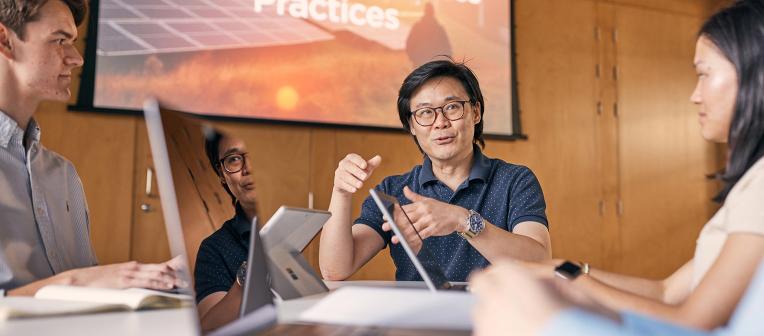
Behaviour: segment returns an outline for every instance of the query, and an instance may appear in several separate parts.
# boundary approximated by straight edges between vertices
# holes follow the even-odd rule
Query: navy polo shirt
[[[236,279],[236,275],[241,265],[247,258],[251,228],[251,223],[238,205],[235,216],[227,221],[215,232],[203,240],[199,248],[195,264],[194,276],[196,299],[197,303],[210,294],[217,292],[228,292]]]
[[[475,145],[472,167],[468,178],[454,192],[434,176],[430,159],[426,156],[422,165],[417,165],[409,173],[385,178],[375,189],[397,198],[401,205],[413,203],[403,195],[403,187],[407,186],[413,191],[421,195],[478,212],[487,221],[500,228],[511,232],[518,223],[528,221],[536,221],[549,227],[545,212],[546,207],[541,187],[535,175],[527,167],[511,164],[498,159],[487,158]],[[461,236],[454,232],[445,236],[433,236],[424,240],[427,248],[440,265],[449,281],[465,281],[472,271],[489,265],[489,261]],[[382,215],[370,195],[363,203],[360,217],[355,221],[355,225],[367,225],[376,231],[391,248],[390,252],[396,267],[396,281],[421,281],[422,279],[400,244],[390,244],[391,232],[382,231]]]

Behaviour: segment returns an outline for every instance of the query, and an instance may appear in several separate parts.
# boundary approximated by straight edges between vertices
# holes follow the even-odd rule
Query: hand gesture
[[[361,156],[352,153],[347,155],[344,159],[339,162],[338,167],[335,172],[334,185],[334,191],[344,194],[352,194],[356,192],[362,187],[364,182],[369,178],[374,170],[378,167],[381,162],[382,158],[378,155],[368,160],[363,159]]]
[[[462,207],[450,204],[420,195],[412,191],[406,186],[403,191],[405,197],[412,201],[412,203],[401,206],[423,240],[431,236],[441,236],[448,235],[456,231],[463,232],[466,228],[466,220],[469,215],[469,211]],[[395,216],[396,223],[408,223],[407,218],[397,210]],[[402,220],[406,222],[398,222]]]
[[[417,235],[417,233],[409,222],[405,218],[398,208],[396,209],[394,214],[396,223],[404,238],[415,254],[418,254],[421,249],[423,242]],[[391,224],[385,221],[382,226],[383,231],[391,231],[392,229]],[[399,244],[401,238],[394,234],[391,239],[391,244]]]

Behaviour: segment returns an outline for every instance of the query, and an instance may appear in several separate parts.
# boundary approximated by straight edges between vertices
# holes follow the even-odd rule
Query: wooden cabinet
[[[168,260],[171,256],[159,195],[154,168],[145,121],[141,118],[136,117],[137,121],[135,141],[136,143],[133,193],[134,197],[131,204],[131,208],[133,212],[130,258],[141,262],[162,262]]]
[[[713,183],[704,177],[718,169],[713,146],[701,137],[696,107],[690,103],[689,98],[695,85],[696,77],[692,66],[696,36],[702,22],[700,17],[663,12],[641,8],[623,6],[615,10],[615,27],[617,34],[615,46],[617,86],[618,172],[619,201],[617,210],[619,217],[620,264],[617,268],[621,272],[651,276],[666,276],[692,258],[697,235],[714,207],[710,200],[714,196],[708,186]]]
[[[518,0],[515,5],[517,60],[520,110],[523,130],[530,138],[526,141],[511,142],[492,140],[487,142],[486,154],[512,163],[528,166],[537,176],[545,194],[554,256],[578,260],[586,260],[597,265],[604,263],[603,245],[608,243],[608,233],[603,230],[604,220],[600,213],[603,179],[602,155],[599,146],[603,143],[598,134],[600,119],[597,114],[598,84],[595,72],[598,61],[598,42],[595,32],[597,25],[596,1],[537,0],[527,1]]]
[[[692,62],[697,31],[710,6],[702,1],[663,2],[609,1],[517,0],[515,17],[520,104],[524,131],[529,135],[529,141],[512,143],[489,140],[487,154],[512,162],[528,165],[539,177],[547,201],[554,257],[586,261],[609,270],[651,277],[666,276],[691,258],[699,230],[717,207],[710,201],[717,185],[704,177],[719,168],[718,147],[703,140],[697,122],[696,109],[688,100],[695,83]]]

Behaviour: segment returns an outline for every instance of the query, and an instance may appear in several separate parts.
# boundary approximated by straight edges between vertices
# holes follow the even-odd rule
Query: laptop
[[[148,132],[156,173],[162,207],[165,213],[165,223],[168,229],[168,237],[184,237],[180,239],[170,239],[170,251],[173,256],[184,255],[189,265],[193,265],[196,258],[195,248],[190,255],[186,255],[186,246],[197,246],[211,233],[211,229],[216,227],[230,218],[232,209],[230,199],[220,186],[219,178],[212,172],[204,149],[205,137],[211,133],[212,128],[193,115],[161,108],[156,100],[147,102],[144,109]],[[286,237],[277,234],[273,235],[274,246],[281,246],[265,252],[268,258],[276,259],[277,263],[270,263],[271,271],[271,286],[281,299],[288,300],[329,291],[318,274],[302,256],[299,250],[282,247],[295,245],[311,239],[319,231],[315,229],[312,235],[305,234],[297,235],[293,242],[283,244],[277,240]],[[286,219],[293,220],[298,217],[295,213],[317,212],[304,209],[291,208]],[[311,214],[310,228],[315,228],[317,224],[323,225],[320,216],[317,221]],[[285,215],[272,217],[277,221]]]
[[[209,195],[207,182],[200,173],[189,180],[184,179],[176,172],[187,172],[193,175],[189,162],[202,163],[206,158],[203,142],[205,134],[203,124],[189,115],[160,107],[156,100],[148,100],[144,105],[144,112],[157,181],[164,220],[172,257],[183,256],[184,266],[180,276],[189,284],[193,284],[188,265],[194,265],[194,258],[187,255],[186,243],[199,243],[203,237],[199,237],[193,228],[184,228],[183,224],[190,225],[194,221],[211,221],[215,216],[215,204],[205,199],[217,197]],[[276,311],[269,283],[268,268],[271,263],[267,259],[254,218],[252,225],[248,255],[248,274],[247,281],[244,285],[238,321],[243,321],[219,329],[222,335],[235,335],[260,332],[269,329],[277,323]],[[198,211],[197,202],[203,203],[203,216]],[[196,190],[196,195],[189,196],[187,190]],[[193,286],[186,289],[189,294],[193,294]],[[251,315],[244,322],[241,317]],[[211,176],[212,181],[216,183],[216,176]]]
[[[462,282],[452,282],[448,281],[443,270],[437,260],[427,248],[425,243],[414,226],[410,219],[406,216],[408,224],[413,228],[416,233],[417,238],[421,243],[421,247],[418,253],[415,253],[406,239],[398,239],[400,244],[422,278],[430,291],[447,290],[458,290],[463,291],[468,290],[467,284]],[[403,223],[396,223],[392,215],[396,206],[402,211],[403,210],[396,198],[371,188],[369,191],[377,206],[383,214],[383,218],[389,223],[395,235],[399,237],[404,237],[400,229],[400,225],[408,225]]]
[[[271,262],[271,276],[273,280],[273,288],[281,299],[288,300],[328,292],[328,288],[301,253],[308,244],[318,233],[332,214],[326,211],[281,206],[266,224],[262,228],[260,232],[266,254]]]
[[[266,251],[280,248],[302,252],[322,228],[324,224],[331,216],[331,212],[320,210],[308,209],[285,206],[281,206],[261,229],[260,232]]]

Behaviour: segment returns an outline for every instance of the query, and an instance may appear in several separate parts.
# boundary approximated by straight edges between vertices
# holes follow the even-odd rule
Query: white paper
[[[469,292],[447,291],[430,292],[426,290],[395,288],[342,287],[328,295],[312,307],[301,314],[299,320],[303,322],[366,326],[421,329],[464,330],[472,330],[471,312],[474,302],[474,298]]]

